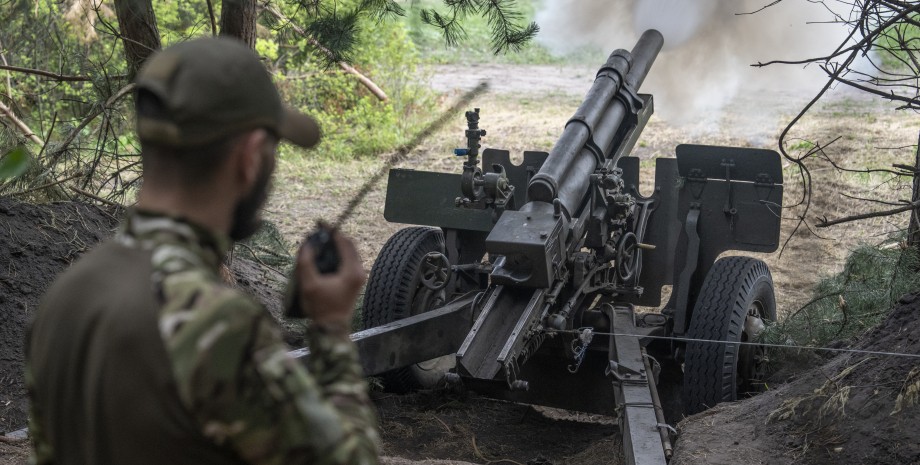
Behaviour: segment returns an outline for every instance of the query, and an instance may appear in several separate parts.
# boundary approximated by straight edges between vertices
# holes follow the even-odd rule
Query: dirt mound
[[[7,198],[0,198],[0,434],[26,427],[28,402],[23,380],[23,343],[25,330],[44,292],[58,274],[67,268],[77,257],[114,233],[121,215],[119,212],[107,211],[94,206],[75,202],[64,202],[41,205],[23,203]],[[283,277],[248,260],[237,258],[232,261],[231,267],[237,286],[253,295],[264,304],[277,319],[281,314],[280,285],[283,281]],[[301,338],[296,326],[288,324],[285,328],[286,339],[292,344]]]
[[[915,426],[920,419],[920,359],[861,353],[846,353],[834,357],[822,366],[800,374],[798,378],[784,386],[751,399],[733,404],[724,404],[688,419],[681,425],[676,457],[672,464],[742,464],[794,463],[848,465],[895,464],[920,464],[920,444]],[[884,322],[855,342],[853,349],[869,351],[920,354],[920,325],[915,324],[920,314],[920,293],[905,296]]]
[[[23,347],[24,331],[43,293],[57,275],[76,258],[101,240],[110,235],[117,223],[115,215],[90,205],[68,202],[39,205],[24,204],[10,199],[0,198],[0,408],[0,433],[16,430],[25,426],[27,419],[27,403],[23,380]]]

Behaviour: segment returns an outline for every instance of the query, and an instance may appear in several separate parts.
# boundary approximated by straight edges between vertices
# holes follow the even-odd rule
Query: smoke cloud
[[[816,92],[825,82],[823,72],[815,66],[773,65],[763,68],[753,68],[750,64],[777,59],[793,60],[826,55],[844,40],[847,30],[838,24],[814,24],[831,20],[832,15],[825,6],[805,0],[786,0],[754,14],[740,14],[754,12],[772,2],[768,0],[545,0],[535,19],[541,27],[540,41],[555,51],[563,53],[585,46],[595,46],[609,52],[617,48],[630,49],[643,31],[652,27],[662,32],[666,43],[641,91],[656,96],[656,114],[672,123],[719,122],[726,104],[768,90],[773,94],[803,97]],[[760,125],[767,119],[777,120],[777,108],[750,108],[732,122],[741,125]]]

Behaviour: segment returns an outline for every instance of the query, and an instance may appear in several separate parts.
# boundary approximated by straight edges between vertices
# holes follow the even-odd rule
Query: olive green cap
[[[312,118],[283,105],[269,74],[255,53],[239,40],[231,38],[202,38],[181,43],[152,55],[136,76],[136,92],[148,91],[159,100],[159,110],[154,114],[137,114],[137,131],[140,141],[173,147],[191,147],[205,144],[244,131],[259,128],[266,128],[282,138],[302,147],[312,147],[318,143],[320,136],[319,126]]]

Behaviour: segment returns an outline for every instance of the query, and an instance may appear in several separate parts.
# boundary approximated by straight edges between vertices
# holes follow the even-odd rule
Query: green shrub
[[[392,149],[409,139],[421,123],[420,108],[425,108],[432,98],[430,91],[417,83],[416,69],[419,56],[402,23],[391,21],[377,23],[370,19],[357,32],[358,45],[353,55],[357,61],[352,64],[381,88],[388,95],[388,101],[382,102],[359,82],[356,76],[344,72],[337,67],[327,67],[323,59],[315,55],[305,57],[301,65],[276,74],[276,80],[285,100],[314,116],[322,128],[323,138],[319,146],[311,150],[311,155],[338,161],[376,154]]]
[[[861,246],[852,252],[847,259],[843,270],[837,274],[824,279],[815,287],[813,299],[778,323],[770,327],[764,336],[768,342],[776,343],[826,347],[833,342],[847,340],[860,335],[880,322],[895,304],[900,296],[920,289],[920,263],[914,250],[885,247]]]

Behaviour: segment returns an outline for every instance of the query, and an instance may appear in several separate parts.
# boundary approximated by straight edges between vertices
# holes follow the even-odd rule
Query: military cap
[[[209,143],[246,130],[265,128],[281,138],[303,147],[311,147],[317,144],[321,134],[315,120],[282,104],[279,94],[268,73],[256,54],[236,38],[199,38],[172,46],[151,56],[138,73],[135,80],[137,96],[147,91],[157,100],[156,111],[143,111],[139,106],[137,118],[137,133],[142,142],[174,147],[192,147]]]

